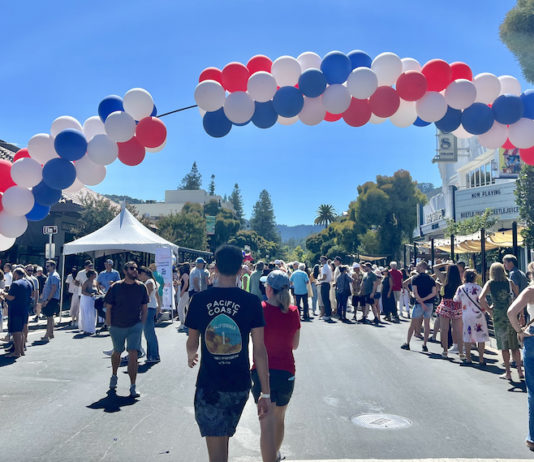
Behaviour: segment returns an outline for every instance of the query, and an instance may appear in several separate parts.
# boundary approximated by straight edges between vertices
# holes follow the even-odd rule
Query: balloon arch
[[[402,58],[391,52],[381,53],[373,59],[363,51],[355,50],[347,54],[337,51],[330,52],[322,58],[314,52],[303,52],[298,58],[283,56],[273,61],[263,55],[256,55],[245,64],[233,62],[220,69],[210,66],[201,72],[194,96],[202,115],[205,132],[214,137],[224,137],[235,126],[251,124],[266,130],[276,124],[290,125],[299,121],[307,125],[316,125],[323,121],[334,122],[343,119],[348,126],[357,127],[370,123],[378,124],[388,120],[398,127],[435,125],[441,132],[452,133],[459,138],[477,137],[480,144],[490,149],[518,149],[524,162],[534,166],[534,90],[522,91],[519,81],[513,75],[496,76],[490,73],[473,74],[469,66],[462,62],[449,63],[435,58],[422,65],[413,58]],[[52,122],[50,133],[40,133],[30,139],[27,147],[16,152],[13,163],[0,159],[0,250],[7,250],[26,229],[29,221],[39,221],[47,216],[52,205],[59,201],[62,191],[74,192],[86,185],[93,186],[104,180],[107,166],[117,159],[126,165],[139,165],[148,153],[164,149],[167,133],[165,125],[157,116],[157,110],[151,95],[144,89],[136,88],[127,92],[123,98],[114,95],[106,97],[98,106],[98,113],[81,124],[71,116],[62,116]]]

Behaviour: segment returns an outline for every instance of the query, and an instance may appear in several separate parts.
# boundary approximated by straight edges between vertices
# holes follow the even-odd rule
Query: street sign
[[[56,226],[43,226],[43,234],[48,235],[53,235],[58,233],[58,227]]]
[[[47,243],[46,245],[45,243],[45,258],[48,259],[54,259],[55,257],[55,244],[51,243]]]
[[[206,216],[206,227],[207,235],[211,235],[215,234],[215,230],[216,218],[215,216]]]
[[[457,140],[455,136],[449,133],[444,133],[438,130],[437,139],[437,152],[435,156],[432,161],[433,163],[438,162],[457,162],[458,156]]]

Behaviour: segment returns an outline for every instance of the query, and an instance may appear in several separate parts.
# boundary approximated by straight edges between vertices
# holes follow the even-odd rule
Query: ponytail
[[[289,308],[290,304],[290,299],[289,288],[285,287],[280,290],[271,289],[273,290],[273,297],[272,297],[277,303],[277,304],[283,312],[287,312]]]

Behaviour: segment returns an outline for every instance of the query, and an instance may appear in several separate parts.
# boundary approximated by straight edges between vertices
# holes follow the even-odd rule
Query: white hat
[[[276,265],[280,265],[282,262],[282,261],[278,259],[274,261],[275,266]]]
[[[357,262],[353,263],[352,268],[355,269],[360,268],[360,267],[359,263],[355,263]]]

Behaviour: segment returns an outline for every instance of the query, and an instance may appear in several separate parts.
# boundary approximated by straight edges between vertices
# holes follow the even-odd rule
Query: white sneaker
[[[130,386],[130,392],[129,396],[132,398],[136,398],[140,397],[140,395],[138,391],[137,393],[136,386],[135,384]]]
[[[111,356],[113,352],[113,350],[105,350],[104,349],[103,354],[107,356]]]
[[[451,353],[455,354],[459,352],[458,347],[458,345],[457,344],[453,344],[452,348],[449,349],[448,352]]]

